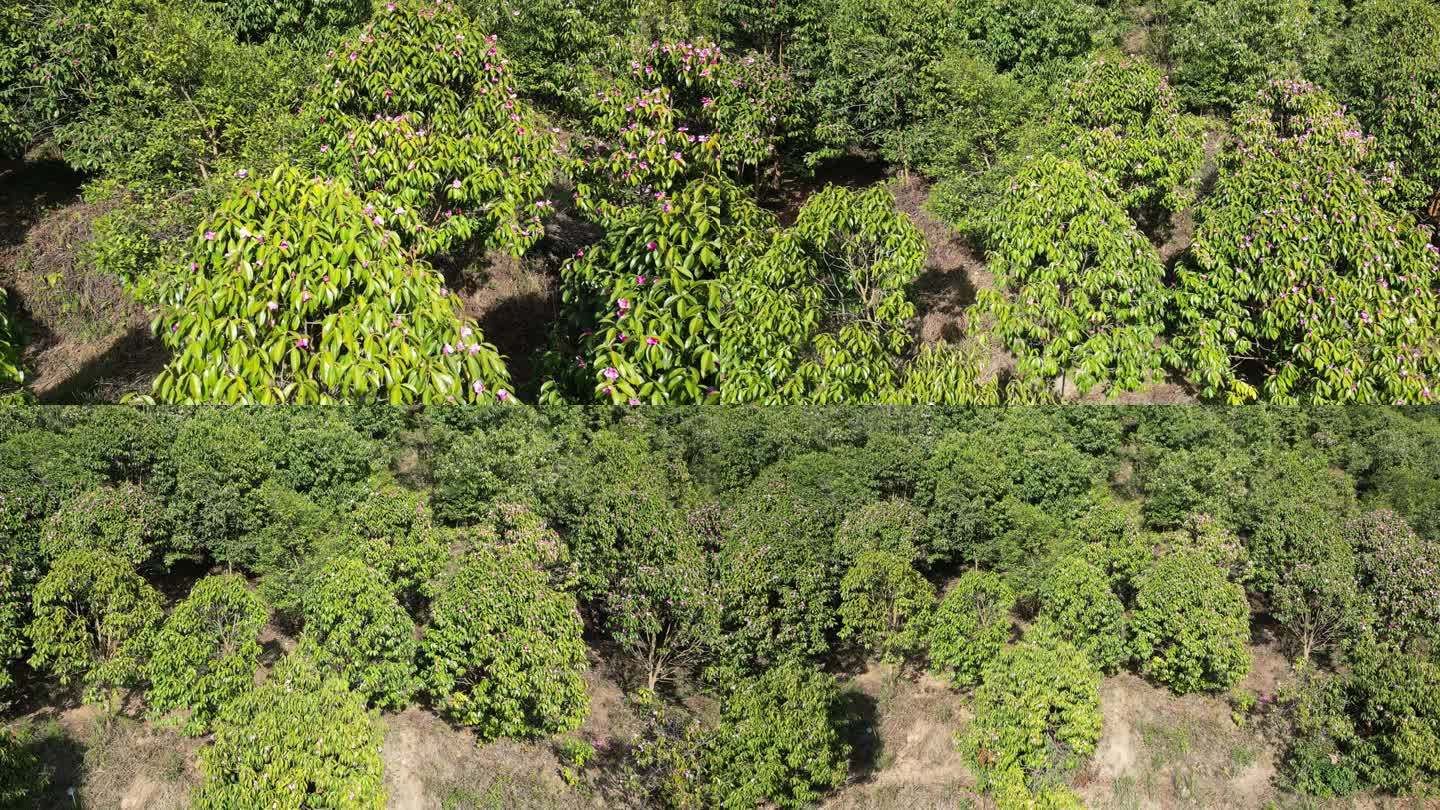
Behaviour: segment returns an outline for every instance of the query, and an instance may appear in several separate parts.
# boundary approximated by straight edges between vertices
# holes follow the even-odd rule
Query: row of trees
[[[849,778],[852,716],[843,676],[858,654],[880,661],[894,678],[927,669],[974,697],[975,720],[956,739],[985,789],[1004,802],[1073,802],[1065,777],[1091,754],[1100,735],[1098,682],[1127,668],[1177,693],[1232,691],[1249,668],[1252,627],[1273,622],[1298,665],[1297,676],[1265,716],[1291,736],[1283,773],[1294,790],[1426,792],[1440,776],[1426,755],[1440,739],[1431,693],[1437,644],[1437,425],[1429,412],[1146,409],[1024,411],[749,409],[537,412],[524,408],[406,412],[382,409],[176,412],[93,409],[8,411],[0,455],[0,516],[11,538],[0,568],[1,691],[45,680],[76,686],[113,712],[136,690],[152,719],[207,738],[199,801],[227,807],[244,791],[272,791],[279,801],[293,783],[346,807],[380,803],[379,712],[421,704],[485,739],[546,737],[575,730],[587,716],[586,668],[596,655],[608,655],[645,723],[618,761],[626,795],[663,806],[805,806]],[[698,688],[720,704],[715,717],[693,716],[673,695]],[[422,478],[393,479],[385,460],[419,453]],[[267,624],[294,640],[279,662],[258,643]]]
[[[1120,30],[1118,11],[1080,1],[883,3],[862,13],[847,0],[773,4],[656,2],[512,7],[501,1],[318,4],[299,16],[149,0],[89,0],[70,10],[24,4],[0,27],[14,75],[0,81],[15,145],[50,139],[72,163],[129,190],[129,203],[103,221],[87,256],[160,311],[155,329],[174,356],[150,394],[161,402],[481,402],[515,398],[505,361],[460,309],[455,271],[491,251],[533,255],[559,210],[588,219],[602,235],[559,268],[562,305],[534,392],[544,402],[1029,402],[1076,390],[1132,391],[1173,372],[1211,399],[1230,401],[1420,403],[1435,396],[1440,260],[1432,231],[1415,224],[1440,171],[1440,148],[1424,139],[1437,107],[1426,90],[1440,19],[1430,0],[1370,0],[1346,11],[1305,0],[1264,9],[1174,0],[1152,24],[1149,52],[1129,57],[1102,47]],[[999,380],[977,345],[917,347],[914,298],[927,253],[924,239],[882,190],[828,189],[807,201],[786,228],[754,196],[787,166],[805,171],[857,148],[935,179],[934,209],[982,245],[996,282],[965,320],[977,341],[989,334],[1018,360],[1012,380]],[[1168,270],[1155,247],[1197,196],[1207,128],[1225,130],[1215,188],[1200,202],[1194,245]],[[1406,60],[1376,62],[1377,52],[1407,53]]]

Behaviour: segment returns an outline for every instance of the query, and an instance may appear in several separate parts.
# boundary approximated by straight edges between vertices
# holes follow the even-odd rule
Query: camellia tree
[[[1111,179],[1072,160],[1042,155],[1021,172],[993,215],[986,249],[997,286],[978,293],[977,310],[995,316],[996,329],[1023,371],[1064,384],[1071,379],[1082,393],[1098,385],[1113,391],[1135,390],[1161,374],[1168,351],[1161,341],[1169,301],[1163,284],[1165,271],[1154,249],[1134,225],[1119,202],[1122,193]]]
[[[436,526],[426,493],[411,490],[390,481],[370,489],[356,504],[345,533],[352,554],[376,570],[406,606],[413,611],[434,595],[434,585],[448,559],[448,539],[441,528]]]
[[[371,11],[371,3],[364,0],[306,0],[296,3],[274,3],[267,0],[206,0],[206,4],[213,7],[241,41],[256,42],[276,37],[293,37],[321,30],[342,30],[363,20]]]
[[[581,621],[573,595],[553,590],[546,575],[526,558],[507,549],[475,548],[467,562],[446,582],[434,604],[432,621],[425,631],[422,646],[425,683],[441,714],[457,723],[474,727],[482,739],[542,737],[575,730],[589,711],[583,673],[586,663]]]
[[[1015,594],[997,574],[985,571],[969,571],[944,595],[931,622],[929,642],[929,656],[932,669],[958,688],[972,686],[979,682],[984,667],[997,656],[1010,639],[1012,627],[1009,613],[1015,602]]]
[[[703,402],[718,399],[722,350],[723,291],[719,279],[754,260],[773,226],[774,217],[760,208],[743,190],[722,179],[710,178],[690,183],[674,196],[658,190],[650,204],[623,209],[609,219],[605,240],[582,251],[561,269],[562,299],[569,314],[563,347],[550,356],[557,381],[547,384],[547,400],[559,400],[565,388],[581,398],[620,403]]]
[[[1036,775],[1070,771],[1082,765],[1095,750],[1103,727],[1099,705],[1100,673],[1085,654],[1065,641],[1049,638],[1039,641],[1025,641],[1007,648],[985,667],[983,680],[975,694],[975,718],[958,743],[977,774],[983,787],[1003,794],[1013,791],[1017,780],[1023,787]]]
[[[0,810],[26,810],[34,806],[39,794],[48,783],[48,776],[39,758],[22,741],[13,731],[0,729]]]
[[[31,666],[54,676],[64,686],[79,680],[86,685],[86,700],[102,700],[111,708],[118,690],[137,685],[144,676],[144,662],[148,657],[164,612],[160,594],[140,577],[126,560],[106,551],[80,550],[69,553],[54,562],[49,572],[36,586],[33,599],[33,619],[27,631],[32,647]]]
[[[1374,606],[1376,635],[1382,641],[1403,649],[1408,648],[1419,650],[1440,646],[1440,575],[1440,545],[1417,534],[1399,515],[1389,510],[1379,510],[1354,519],[1343,527],[1342,534],[1353,549],[1360,590]]]
[[[416,687],[416,662],[418,651],[414,623],[396,598],[383,575],[356,559],[340,555],[315,574],[315,579],[303,596],[304,631],[300,640],[310,643],[315,664],[335,671],[373,706],[398,710],[407,705]]]
[[[1394,194],[1387,206],[1396,212],[1422,212],[1433,223],[1440,226],[1440,9],[1427,0],[1366,0],[1355,5],[1349,23],[1341,34],[1327,72],[1327,84],[1375,137],[1375,153],[1380,162],[1394,162],[1396,170]]]
[[[97,487],[67,500],[60,509],[46,519],[41,530],[40,549],[47,558],[56,559],[74,550],[97,550],[113,553],[137,568],[144,566],[158,551],[161,509],[148,494],[135,484],[124,483],[116,486]]]
[[[19,341],[8,311],[8,297],[4,288],[0,286],[0,385],[8,383],[20,383],[24,381],[24,374],[19,362]]]
[[[660,682],[673,680],[688,667],[694,667],[703,661],[720,632],[721,606],[709,573],[698,533],[685,527],[675,527],[653,533],[642,543],[627,549],[607,590],[600,600],[612,638],[644,675],[646,688],[653,691]]]
[[[1162,71],[1142,59],[1104,52],[1086,61],[1079,75],[1065,85],[1058,108],[1059,130],[1055,136],[1062,152],[1114,181],[1120,193],[1115,199],[1139,221],[1153,221],[1161,212],[1177,212],[1192,200],[1204,151],[1200,118],[1182,113],[1175,93]]]
[[[1272,82],[1237,113],[1232,143],[1223,151],[1216,190],[1205,203],[1189,265],[1179,270],[1175,301],[1179,325],[1174,341],[1182,367],[1205,395],[1240,402],[1261,396],[1278,403],[1420,403],[1433,401],[1440,376],[1440,356],[1433,339],[1440,330],[1440,251],[1422,228],[1386,212],[1380,202],[1385,182],[1373,180],[1366,170],[1374,144],[1327,94],[1307,82]]]
[[[807,200],[793,227],[781,231],[757,260],[731,265],[723,278],[726,316],[721,327],[721,399],[726,402],[793,403],[831,403],[874,400],[897,385],[900,358],[913,344],[906,322],[916,314],[909,290],[926,265],[926,245],[923,235],[882,186],[859,192],[832,186]]]
[[[749,808],[764,804],[784,808],[807,808],[846,780],[850,748],[841,736],[839,725],[843,722],[841,697],[834,677],[794,662],[772,668],[756,678],[739,682],[721,701],[721,723],[706,742],[704,761],[711,806],[727,808]]]
[[[876,652],[886,664],[897,664],[907,656],[924,648],[929,617],[935,606],[935,589],[905,558],[888,551],[868,551],[861,554],[841,579],[839,613],[841,621],[839,636],[843,639],[852,639],[865,649]]]
[[[154,381],[152,399],[172,403],[323,403],[356,400],[447,403],[504,401],[511,398],[505,362],[472,322],[461,317],[461,304],[431,267],[408,256],[395,233],[385,227],[385,212],[364,201],[341,182],[307,177],[292,168],[283,168],[234,192],[195,234],[189,268],[180,268],[155,328],[175,356]]]
[[[341,810],[379,810],[386,805],[381,753],[383,732],[378,718],[366,709],[364,698],[348,689],[344,680],[315,664],[303,645],[280,662],[262,685],[245,693],[221,713],[212,744],[200,752],[200,769],[205,779],[191,801],[197,810],[218,810],[262,806],[298,810],[303,807],[326,807]]]
[[[1055,565],[1040,592],[1040,615],[1054,624],[1062,636],[1087,655],[1097,668],[1106,672],[1114,672],[1128,657],[1124,605],[1112,590],[1106,572],[1079,556],[1067,558]]]
[[[1226,580],[1225,573],[1203,554],[1182,549],[1162,557],[1141,577],[1131,620],[1133,652],[1143,674],[1181,694],[1204,690],[1224,690],[1236,684],[1249,669],[1249,606],[1242,587]]]
[[[206,733],[221,710],[252,688],[261,650],[257,637],[270,617],[260,597],[250,590],[243,578],[233,574],[203,578],[171,613],[159,634],[146,670],[151,685],[146,694],[147,708],[158,717],[176,711],[189,711],[182,730],[193,735]]]
[[[22,657],[26,648],[26,641],[24,632],[30,601],[26,592],[25,574],[21,569],[17,553],[13,550],[0,551],[0,706],[8,702],[10,689],[13,684],[12,665]]]
[[[542,218],[554,209],[543,193],[566,162],[556,135],[516,93],[494,36],[486,38],[463,11],[448,1],[399,0],[379,6],[372,22],[328,52],[322,88],[330,138],[316,162],[322,169],[346,178],[419,256],[445,253],[463,245],[476,250],[495,248],[519,256],[543,235]]]

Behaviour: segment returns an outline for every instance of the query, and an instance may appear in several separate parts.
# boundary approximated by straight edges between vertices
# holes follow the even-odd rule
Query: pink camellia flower
[[[454,353],[454,348],[451,344],[447,343],[443,345],[442,350],[444,354],[448,355]]]
[[[296,346],[303,349],[309,347],[309,342],[308,338],[302,337],[296,341]]]
[[[280,240],[279,247],[283,250],[288,250],[290,247],[290,243],[286,240]]]
[[[458,179],[454,179],[456,180],[452,180],[451,187],[457,190],[462,188],[462,182]]]
[[[461,337],[469,337],[473,334],[473,330],[469,326],[463,327],[460,331]]]
[[[307,302],[311,300],[313,295],[307,290],[302,292],[301,298],[302,302]]]
[[[205,240],[210,241],[216,240],[217,236],[216,232],[212,231],[206,231],[204,235]]]
[[[274,301],[270,301],[267,305],[267,309],[272,312],[276,311],[279,307],[278,303]]]
[[[468,350],[471,355],[478,354],[481,350],[481,344],[477,342],[470,345]]]
[[[618,378],[619,374],[618,370],[613,367],[607,367],[602,372],[602,374],[605,378],[613,381]]]
[[[472,385],[472,389],[475,394],[479,394],[483,393],[486,389],[482,381],[476,380]]]
[[[659,340],[655,337],[651,336],[647,336],[646,341],[647,345],[651,346],[655,346],[659,344]]]
[[[575,258],[583,258],[586,252],[582,249],[576,251]]]
[[[623,343],[628,342],[628,335],[624,333],[620,333],[618,336],[618,342]]]
[[[349,61],[353,62],[358,60],[358,52],[351,51],[348,56]]]
[[[628,298],[620,298],[617,303],[617,307],[622,311],[628,310],[630,307],[630,303]]]
[[[507,401],[510,395],[508,391],[501,389],[496,394],[497,398],[502,402]]]
[[[634,398],[630,398],[627,403],[631,406],[636,406],[640,405],[640,400]]]
[[[654,241],[649,241],[646,246],[647,250],[652,252],[658,249],[658,244]]]
[[[647,279],[645,275],[636,275],[636,285],[642,286],[646,284]]]
[[[708,97],[702,97],[701,102],[703,107],[707,108],[711,106],[715,103],[713,98],[706,96]]]
[[[236,172],[236,177],[242,179],[248,177],[248,171],[242,168]]]

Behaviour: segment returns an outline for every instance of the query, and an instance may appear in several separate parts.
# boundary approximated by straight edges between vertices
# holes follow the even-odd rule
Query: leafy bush
[[[1106,672],[1114,672],[1128,657],[1124,606],[1112,590],[1105,572],[1083,559],[1073,556],[1056,565],[1041,590],[1039,616],[1054,623],[1061,636],[1087,655],[1096,668]]]
[[[24,374],[19,362],[19,338],[8,311],[8,296],[3,287],[0,287],[0,384],[24,382]]]
[[[625,550],[606,593],[598,601],[603,609],[605,624],[620,650],[637,662],[646,679],[646,689],[654,690],[659,682],[678,678],[684,669],[702,663],[715,644],[720,631],[721,607],[708,567],[699,532],[692,521],[685,525],[655,527],[648,537]]]
[[[258,805],[292,808],[310,804],[346,810],[379,809],[385,806],[381,752],[383,729],[377,717],[367,711],[363,697],[348,690],[343,679],[329,675],[300,649],[281,660],[264,684],[252,690],[227,707],[218,721],[213,743],[200,752],[200,768],[205,780],[193,796],[193,806],[200,810],[215,810]]]
[[[1076,77],[1065,84],[1057,110],[1063,151],[1114,182],[1120,193],[1113,199],[1140,221],[1153,223],[1162,212],[1179,212],[1194,198],[1196,180],[1204,154],[1200,119],[1181,113],[1176,95],[1164,73],[1143,60],[1102,52],[1086,61]]]
[[[192,268],[157,322],[158,332],[175,356],[153,383],[154,398],[171,403],[329,403],[348,400],[403,402],[492,402],[511,398],[505,362],[474,325],[461,317],[459,303],[431,268],[408,257],[394,232],[385,228],[386,215],[351,192],[343,183],[306,178],[293,168],[283,168],[232,195],[192,239]]]
[[[26,647],[24,630],[28,620],[29,604],[29,590],[15,550],[0,551],[0,706],[8,705],[9,691],[13,684],[12,667],[24,654]]]
[[[789,660],[807,663],[831,650],[832,636],[838,624],[837,605],[839,572],[833,557],[833,540],[823,530],[825,523],[818,506],[783,483],[760,481],[726,514],[720,529],[720,544],[714,560],[723,611],[719,678],[771,668]]]
[[[1140,580],[1131,622],[1134,655],[1143,674],[1181,694],[1202,690],[1221,691],[1234,685],[1249,670],[1249,606],[1241,587],[1227,581],[1220,569],[1199,553],[1178,550],[1160,558]]]
[[[969,43],[1003,70],[1022,72],[1033,71],[1054,60],[1066,59],[1081,55],[1091,49],[1093,36],[1101,26],[1102,13],[1096,6],[1081,0],[1062,0],[1058,3],[1039,0],[964,0],[955,5],[954,18]]]
[[[481,738],[546,736],[575,730],[588,712],[586,689],[582,674],[586,665],[581,623],[573,596],[553,590],[542,572],[512,551],[479,548],[444,586],[432,607],[433,618],[422,640],[425,683],[440,713],[457,723],[474,727]]]
[[[766,803],[785,808],[806,808],[843,783],[848,773],[849,746],[841,739],[842,701],[834,677],[792,663],[774,667],[757,678],[739,683],[721,701],[721,723],[707,742],[705,760],[710,801],[720,808],[747,808]]]
[[[991,270],[996,275],[996,288],[979,293],[977,308],[995,316],[999,335],[1016,356],[1022,370],[1046,378],[1072,379],[1082,393],[1097,385],[1116,391],[1135,390],[1160,373],[1169,350],[1159,345],[1167,310],[1163,268],[1155,251],[1135,227],[1119,203],[1120,191],[1112,181],[1071,161],[1044,156],[1022,171],[993,217],[993,231],[987,244]]]
[[[704,402],[718,397],[721,378],[722,329],[722,279],[729,269],[753,261],[774,218],[757,206],[742,190],[725,181],[706,179],[690,184],[674,195],[659,190],[651,204],[621,210],[608,221],[605,240],[581,251],[561,268],[562,299],[569,314],[565,330],[576,337],[549,357],[556,381],[547,384],[549,402],[567,391],[580,398],[620,403]]]
[[[843,560],[854,561],[867,552],[885,552],[911,563],[923,563],[922,537],[925,527],[925,512],[908,501],[900,499],[888,499],[868,504],[848,513],[839,527],[836,538],[836,552]]]
[[[373,706],[398,710],[406,706],[416,687],[417,646],[414,623],[391,591],[392,585],[381,573],[356,560],[339,555],[317,572],[304,597],[304,631],[300,641],[310,644],[315,665],[333,670]]]
[[[519,256],[543,235],[542,219],[554,206],[543,196],[561,162],[558,139],[533,110],[517,96],[494,36],[486,37],[454,3],[401,0],[377,8],[374,21],[327,52],[323,85],[327,140],[315,162],[330,173],[347,179],[364,201],[380,212],[390,228],[420,256],[442,254],[463,246],[479,251],[494,248]]]
[[[143,663],[149,654],[164,613],[160,594],[137,574],[127,561],[106,551],[77,550],[58,559],[34,590],[34,617],[27,631],[33,651],[30,665],[53,676],[64,686],[79,680],[86,685],[86,700],[104,700],[110,706],[114,691],[137,685],[143,677]]]
[[[930,615],[935,605],[935,588],[916,571],[907,559],[886,551],[867,551],[858,556],[840,581],[839,638],[853,640],[865,649],[875,652],[886,662],[895,663],[924,648]]]
[[[48,785],[48,777],[38,757],[25,747],[22,738],[8,729],[0,730],[0,810],[23,810],[35,806],[39,793]]]
[[[985,788],[1000,786],[1018,777],[1023,786],[1036,777],[1071,771],[1083,764],[1094,751],[1102,730],[1099,703],[1100,674],[1083,653],[1064,641],[1042,644],[1025,641],[1007,648],[985,666],[983,679],[975,694],[975,719],[958,743]]]
[[[726,402],[793,403],[830,403],[878,400],[884,391],[897,385],[897,365],[912,343],[906,322],[916,314],[909,290],[924,268],[927,254],[924,237],[886,190],[878,186],[859,193],[831,186],[806,201],[793,228],[782,230],[768,249],[754,261],[731,265],[721,280],[727,317],[722,321],[721,398]]]
[[[1365,639],[1373,621],[1372,611],[1360,589],[1357,577],[1355,556],[1348,543],[1336,537],[1313,538],[1314,547],[1303,558],[1292,563],[1279,576],[1270,593],[1270,614],[1289,634],[1301,659],[1309,660],[1313,653],[1349,645]]]
[[[1423,349],[1440,320],[1433,280],[1440,271],[1440,258],[1422,230],[1383,211],[1376,186],[1363,170],[1374,145],[1326,94],[1307,83],[1284,81],[1270,84],[1236,115],[1233,140],[1222,154],[1218,185],[1203,207],[1191,264],[1179,271],[1176,301],[1180,326],[1174,342],[1184,369],[1206,395],[1241,402],[1261,395],[1280,404],[1339,402],[1419,403],[1433,398],[1440,360]],[[1246,367],[1258,368],[1258,387],[1247,378]]]
[[[448,538],[434,522],[427,495],[389,482],[373,488],[357,502],[345,533],[354,539],[351,553],[377,572],[382,580],[404,604],[414,610],[434,595],[435,583],[449,558]]]
[[[1440,645],[1440,579],[1434,575],[1440,568],[1440,544],[1420,537],[1398,516],[1389,510],[1381,510],[1354,519],[1343,528],[1343,535],[1353,548],[1356,558],[1360,590],[1373,604],[1375,611],[1375,631],[1380,639],[1398,646],[1424,649],[1426,644],[1433,650]]]
[[[41,531],[41,551],[52,560],[76,550],[94,550],[112,553],[138,568],[144,566],[159,549],[161,511],[154,499],[133,483],[91,489],[67,502],[46,520]]]
[[[275,448],[268,443],[253,419],[244,419],[238,412],[201,411],[181,425],[167,459],[174,486],[165,496],[167,518],[175,527],[173,557],[209,558],[233,566],[247,567],[253,564],[252,533],[263,523],[262,486],[276,474]]]
[[[1433,223],[1440,219],[1440,207],[1436,207],[1436,191],[1440,184],[1440,100],[1440,9],[1423,0],[1367,0],[1354,5],[1348,25],[1338,36],[1334,55],[1326,71],[1327,84],[1376,138],[1375,148],[1377,159],[1396,164],[1395,195],[1385,203],[1394,212],[1419,212],[1429,207],[1428,216]]]
[[[328,30],[343,30],[360,22],[370,13],[371,3],[364,0],[303,0],[297,3],[278,4],[267,0],[206,0],[241,41],[256,42],[278,37],[291,37],[309,35]]]
[[[1214,3],[1195,0],[1173,0],[1170,22],[1164,44],[1180,95],[1188,106],[1215,109],[1233,109],[1250,100],[1267,79],[1294,75],[1323,61],[1329,33],[1338,27],[1339,4],[1323,0],[1284,0],[1275,3],[1262,0],[1223,0]]]
[[[479,522],[486,518],[489,504],[495,502],[535,503],[553,489],[558,474],[555,469],[560,447],[560,435],[537,412],[524,408],[502,410],[476,429],[459,431],[438,431],[437,443],[441,449],[432,460],[433,493],[432,500],[438,519],[452,525]]]
[[[189,711],[183,727],[186,734],[197,735],[206,733],[224,708],[251,690],[261,651],[257,638],[268,620],[268,610],[240,576],[209,576],[195,584],[188,597],[173,609],[160,631],[146,669],[151,686],[146,693],[147,708],[158,717],[174,711]]]
[[[977,685],[985,666],[997,657],[1011,637],[1012,627],[1009,613],[1015,602],[1015,595],[998,575],[982,571],[967,571],[943,597],[931,621],[929,655],[932,669],[958,688]]]

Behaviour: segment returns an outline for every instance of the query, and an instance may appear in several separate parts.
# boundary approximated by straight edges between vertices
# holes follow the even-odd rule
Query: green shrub
[[[1394,212],[1419,212],[1435,204],[1436,189],[1440,187],[1440,80],[1440,11],[1427,0],[1367,0],[1354,4],[1348,25],[1338,34],[1336,48],[1326,72],[1326,85],[1350,108],[1376,140],[1375,151],[1378,160],[1396,164],[1395,194],[1384,203]],[[1440,210],[1432,207],[1427,215],[1434,222]]]
[[[364,698],[348,690],[344,681],[315,664],[301,647],[279,663],[265,682],[228,706],[219,718],[213,742],[200,752],[200,769],[205,779],[191,800],[196,810],[227,810],[238,807],[270,806],[292,808],[310,805],[347,810],[381,810],[385,805],[381,751],[383,730],[378,718],[366,710]]]
[[[153,398],[169,403],[331,403],[348,400],[406,402],[493,402],[511,399],[505,362],[473,323],[461,317],[459,302],[432,268],[411,258],[384,224],[391,212],[365,202],[342,182],[307,178],[289,166],[237,190],[191,239],[192,272],[184,274],[156,328],[175,356],[154,381]]]
[[[1221,691],[1233,686],[1249,670],[1249,606],[1242,588],[1227,581],[1222,571],[1200,553],[1178,550],[1160,558],[1140,580],[1131,622],[1134,655],[1143,674],[1181,694],[1202,690]]]
[[[932,669],[959,689],[977,684],[986,665],[998,655],[1010,639],[1012,626],[1009,613],[1015,602],[1014,594],[1001,578],[991,572],[969,571],[943,596],[931,622],[929,656]]]
[[[994,789],[1019,776],[1022,786],[1033,779],[1076,770],[1095,750],[1102,724],[1099,708],[1100,674],[1081,651],[1063,641],[1041,644],[1025,641],[1007,648],[985,666],[983,679],[975,694],[975,718],[959,741],[960,749],[975,770],[982,787]]]
[[[1373,605],[1375,612],[1375,631],[1380,640],[1399,646],[1420,650],[1440,648],[1440,580],[1433,573],[1440,569],[1440,543],[1419,536],[1397,515],[1387,509],[1358,517],[1347,524],[1341,531],[1355,552],[1360,591]]]
[[[143,567],[160,550],[161,508],[149,494],[133,483],[124,483],[116,486],[104,486],[87,491],[68,501],[45,521],[41,532],[40,549],[49,559],[56,559],[72,551],[91,550],[108,552],[125,560],[134,567]]]
[[[8,310],[8,296],[3,287],[0,287],[0,384],[19,383],[24,382],[24,374],[19,362],[19,353],[20,341]]]
[[[1261,396],[1280,404],[1343,402],[1374,403],[1423,403],[1433,398],[1440,363],[1435,353],[1419,350],[1440,325],[1440,304],[1432,284],[1438,260],[1423,230],[1382,210],[1378,188],[1364,169],[1373,145],[1331,97],[1307,82],[1280,81],[1271,83],[1236,115],[1233,138],[1221,156],[1217,186],[1202,208],[1191,262],[1179,270],[1175,301],[1179,325],[1174,341],[1184,372],[1209,396],[1240,402]]]
[[[840,735],[843,714],[841,697],[834,677],[793,663],[776,666],[757,678],[739,683],[721,700],[721,721],[706,744],[705,759],[709,796],[713,806],[738,809],[767,804],[785,808],[807,808],[844,782],[848,772],[850,748]]]
[[[304,630],[301,640],[310,644],[316,665],[336,672],[353,690],[377,708],[404,709],[416,687],[416,663],[418,651],[414,623],[392,592],[392,584],[380,573],[359,561],[339,555],[319,570],[304,596]]]
[[[935,588],[904,558],[887,551],[867,551],[858,556],[840,581],[839,638],[853,640],[863,648],[877,654],[885,662],[896,663],[925,647],[930,615],[935,605]]]
[[[173,478],[173,489],[163,495],[168,518],[175,527],[173,557],[200,558],[206,556],[224,564],[246,568],[254,563],[251,534],[262,525],[264,512],[263,486],[276,475],[275,449],[256,428],[255,420],[243,418],[240,411],[199,411],[179,427],[167,462]]]
[[[519,256],[543,235],[542,219],[554,211],[545,193],[561,163],[559,140],[529,104],[518,98],[494,36],[486,37],[454,3],[423,0],[399,0],[377,7],[374,19],[356,34],[327,51],[321,88],[325,110],[324,144],[314,162],[334,176],[343,177],[417,256],[433,256],[464,248],[480,251],[493,248]]]
[[[1016,356],[1023,372],[1046,379],[1073,380],[1081,394],[1096,386],[1115,391],[1134,390],[1160,375],[1169,351],[1159,343],[1168,309],[1163,268],[1152,246],[1137,230],[1120,204],[1120,190],[1111,180],[1072,161],[1044,155],[1020,173],[993,217],[987,252],[997,286],[979,293],[978,310],[994,315],[999,336]]]
[[[34,807],[40,793],[48,784],[48,777],[38,757],[26,747],[22,737],[7,729],[0,729],[0,810],[25,810]]]
[[[659,191],[649,204],[625,208],[608,218],[605,240],[582,250],[561,268],[562,297],[567,314],[560,346],[548,356],[554,379],[546,384],[546,401],[558,401],[564,395],[615,403],[703,402],[718,398],[721,381],[723,290],[720,282],[729,269],[752,262],[767,240],[774,216],[760,209],[743,190],[721,179],[703,179],[687,185],[675,194]]]
[[[257,638],[268,620],[268,609],[242,578],[232,575],[206,577],[195,584],[188,597],[173,609],[160,631],[146,669],[151,686],[146,693],[147,709],[158,717],[174,711],[189,711],[183,727],[186,734],[204,735],[224,708],[251,690],[261,651]]]
[[[143,677],[143,663],[150,653],[163,613],[161,595],[135,572],[128,562],[106,551],[78,550],[59,558],[35,588],[33,603],[34,617],[27,631],[32,647],[31,667],[54,676],[62,686],[79,681],[86,685],[86,700],[103,700],[110,706],[116,691],[137,685]]]
[[[1283,0],[1274,3],[1263,0],[1222,0],[1213,3],[1196,0],[1173,0],[1169,25],[1163,43],[1169,62],[1175,65],[1173,76],[1181,98],[1191,107],[1228,110],[1249,102],[1267,79],[1297,75],[1306,68],[1323,62],[1331,32],[1338,28],[1339,5],[1325,0]]]
[[[1034,71],[1051,61],[1072,58],[1090,51],[1093,37],[1102,27],[1103,14],[1096,6],[1081,0],[1062,0],[1058,3],[1039,0],[964,0],[955,4],[954,19],[969,43],[1003,70],[1022,72]]]
[[[831,186],[806,201],[793,228],[782,230],[764,253],[753,261],[731,265],[721,279],[726,316],[721,322],[720,398],[728,403],[757,402],[762,404],[873,402],[898,384],[899,361],[913,346],[906,322],[916,315],[910,289],[925,267],[926,247],[923,235],[883,187],[857,192]]]
[[[374,569],[399,599],[413,611],[434,596],[435,583],[449,559],[448,536],[434,523],[428,496],[423,492],[411,490],[388,481],[372,488],[357,501],[344,533],[350,540],[350,553]]]
[[[1040,617],[1054,623],[1062,636],[1088,656],[1096,668],[1106,672],[1113,672],[1128,659],[1124,605],[1112,590],[1105,572],[1081,558],[1071,557],[1057,564],[1040,590]]]
[[[463,567],[444,583],[432,609],[433,616],[422,641],[425,683],[440,712],[454,722],[473,727],[481,738],[546,736],[575,730],[588,712],[586,688],[582,675],[586,665],[581,623],[573,596],[554,591],[541,571],[511,551],[477,548]]]
[[[888,499],[867,504],[847,514],[840,526],[836,538],[836,551],[840,558],[847,561],[854,561],[867,552],[877,551],[892,554],[910,563],[923,563],[925,559],[922,547],[926,513],[908,501],[900,499]]]
[[[366,0],[303,0],[297,3],[278,4],[268,0],[206,0],[240,40],[250,42],[262,41],[277,37],[311,36],[320,31],[345,29],[356,24],[370,14],[372,4]]]

